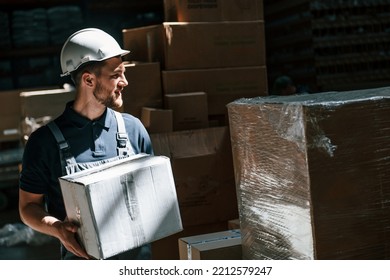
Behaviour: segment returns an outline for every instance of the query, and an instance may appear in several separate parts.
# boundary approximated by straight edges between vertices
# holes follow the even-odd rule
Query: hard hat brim
[[[99,60],[97,59],[89,61],[92,62],[99,62],[107,60],[114,57],[120,56],[122,57],[130,53],[130,51],[129,50],[125,50],[121,49],[120,51],[114,54]],[[60,77],[62,77],[69,76],[72,72],[76,71],[81,67],[79,66],[86,64],[84,63],[80,63],[75,69],[71,71],[67,71],[61,74],[60,73]]]

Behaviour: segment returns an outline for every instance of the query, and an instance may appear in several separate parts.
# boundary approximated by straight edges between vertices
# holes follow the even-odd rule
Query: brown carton
[[[228,221],[228,229],[240,229],[240,221],[237,217],[237,219],[233,219]]]
[[[124,90],[122,95],[123,103],[123,112],[129,113],[138,118],[141,118],[142,107],[162,108],[163,104],[160,65],[159,63],[150,63],[134,62],[125,64],[125,68],[126,70],[125,75],[129,85]]]
[[[21,114],[20,99],[19,95],[20,91],[16,90],[11,90],[9,91],[4,91],[0,92],[0,112],[1,116],[0,129],[0,141],[11,141],[20,139],[20,126]]]
[[[264,19],[263,10],[263,0],[199,0],[164,0],[164,15],[165,21],[194,22],[225,21],[262,20]]]
[[[147,129],[149,133],[159,133],[172,132],[173,130],[172,114],[172,110],[154,108],[144,107],[142,109],[141,120],[145,127]]]
[[[163,70],[194,69],[228,67],[251,66],[266,65],[265,52],[265,48],[264,21],[240,21],[238,22],[196,22],[191,23],[169,22],[165,22],[159,25],[155,25],[128,29],[123,30],[124,47],[132,51],[131,56],[133,60],[153,62],[157,61],[160,62]]]
[[[54,118],[60,115],[65,109],[66,103],[74,99],[75,95],[75,91],[73,87],[67,87],[65,88],[55,89],[51,89],[28,91],[24,91],[20,93],[21,105],[21,111],[22,117],[35,118],[35,119],[39,118],[46,117]]]
[[[236,193],[234,179],[232,156],[230,141],[229,131],[227,127],[216,127],[211,128],[181,131],[170,133],[151,134],[151,138],[155,154],[168,156],[171,159],[173,172],[175,180],[183,226],[189,226],[215,223],[232,219],[238,216]]]
[[[34,130],[54,119],[60,115],[65,110],[66,103],[74,99],[75,95],[74,87],[68,86],[63,88],[24,91],[20,93],[21,107],[21,120],[20,125],[23,138],[26,141]]]
[[[203,91],[207,93],[208,111],[208,115],[227,115],[226,105],[231,102],[240,98],[247,98],[268,95],[267,70],[265,66],[254,66],[252,67],[236,67],[224,68],[202,69],[177,70],[167,71],[162,71],[162,76],[163,90],[164,94],[169,94],[185,92]]]
[[[165,108],[172,110],[173,118],[173,129],[174,131],[195,129],[206,128],[208,127],[208,115],[207,96],[205,92],[188,92],[190,93],[167,94],[165,96]]]

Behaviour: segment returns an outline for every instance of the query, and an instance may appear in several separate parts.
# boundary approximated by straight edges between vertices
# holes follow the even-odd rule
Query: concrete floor
[[[44,244],[40,245],[30,245],[23,243],[19,243],[15,245],[11,246],[0,246],[0,260],[52,260],[59,259],[59,244],[56,240],[44,239]],[[0,231],[5,228],[6,225],[18,225],[22,226],[19,216],[17,205],[17,201],[18,199],[16,190],[7,190],[6,192],[8,199],[8,206],[4,209],[0,211]]]

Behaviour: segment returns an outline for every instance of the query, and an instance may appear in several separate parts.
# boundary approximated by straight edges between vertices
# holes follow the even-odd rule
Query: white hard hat
[[[94,61],[102,61],[117,56],[123,56],[129,53],[130,51],[122,49],[114,38],[107,33],[99,29],[93,28],[87,28],[76,32],[69,37],[62,47],[60,58],[62,71],[62,77],[68,75],[73,71],[77,70],[83,63]]]

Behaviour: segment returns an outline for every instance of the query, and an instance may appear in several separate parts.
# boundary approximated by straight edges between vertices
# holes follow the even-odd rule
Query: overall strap
[[[64,137],[61,131],[54,121],[50,121],[47,125],[51,131],[55,138],[59,147],[60,158],[61,162],[62,174],[65,175],[67,174],[67,166],[76,165],[77,163],[74,157],[70,151],[70,146]],[[118,126],[116,135],[117,141],[117,156],[126,156],[134,154],[134,150],[132,148],[126,131],[124,122],[123,117],[119,112],[114,111],[117,121]]]
[[[70,147],[68,143],[64,138],[62,133],[54,121],[50,121],[47,125],[51,131],[55,138],[59,147],[60,158],[61,164],[62,174],[65,175],[67,174],[66,170],[66,166],[72,164],[76,164],[76,161],[70,151]]]
[[[129,140],[128,137],[125,126],[124,121],[122,114],[116,111],[114,111],[117,122],[118,127],[117,130],[117,152],[118,156],[126,156],[134,154],[134,150],[133,150]]]

